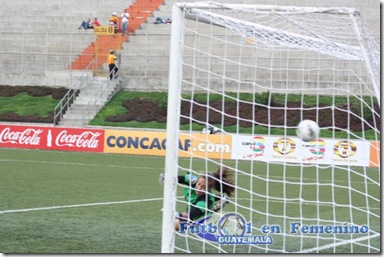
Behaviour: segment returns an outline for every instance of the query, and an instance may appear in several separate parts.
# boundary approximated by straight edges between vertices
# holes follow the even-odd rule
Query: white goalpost
[[[381,128],[380,105],[380,45],[360,15],[354,8],[318,8],[197,2],[193,3],[177,3],[173,6],[168,101],[166,153],[162,226],[162,253],[381,253],[380,208],[380,134]],[[214,172],[218,167],[227,168],[233,172],[234,195],[227,198],[227,204],[217,211],[203,210],[200,218],[186,223],[180,230],[175,230],[175,216],[180,212],[188,212],[196,204],[185,198],[197,190],[192,182],[180,183],[177,176],[206,176]],[[297,137],[295,131],[299,122],[305,119],[314,120],[320,127],[320,137],[306,143]],[[223,185],[219,191],[206,192],[206,201],[210,195],[224,196]],[[211,125],[215,128],[214,133],[206,133]]]

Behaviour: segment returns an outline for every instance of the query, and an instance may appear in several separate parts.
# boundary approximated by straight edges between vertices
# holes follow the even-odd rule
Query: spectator
[[[84,28],[85,30],[93,28],[90,24],[91,20],[92,19],[88,18],[84,20],[83,20],[79,28],[77,29],[81,29]]]
[[[121,15],[122,20],[122,24],[121,31],[122,35],[124,35],[128,36],[128,28],[129,16],[130,16],[127,10],[128,9],[124,9],[123,13]]]
[[[118,68],[115,63],[117,61],[117,57],[115,55],[114,51],[111,49],[109,52],[108,58],[107,59],[109,67],[109,72],[110,80],[114,79],[112,78],[117,78],[117,76]]]
[[[155,22],[153,23],[156,24],[167,24],[172,23],[171,19],[170,18],[166,18],[165,20],[160,17],[157,17]]]
[[[227,197],[231,197],[235,193],[235,189],[233,177],[234,173],[227,168],[219,166],[215,173],[209,173],[196,176],[188,173],[184,175],[178,175],[177,182],[186,186],[183,193],[186,201],[189,202],[185,212],[177,212],[175,216],[175,230],[179,232],[181,223],[194,223],[202,217],[211,215],[213,211],[218,212],[222,207],[228,203]],[[213,194],[213,190],[220,192],[220,195]]]
[[[96,16],[90,26],[93,28],[99,26],[100,26],[100,24],[97,19]]]
[[[165,24],[173,23],[172,22],[170,18],[166,18],[164,21]]]
[[[155,22],[153,23],[156,24],[160,24],[164,23],[164,21],[161,17],[157,17]]]
[[[114,32],[116,33],[118,28],[118,24],[117,13],[115,12],[114,11],[109,19],[109,21],[108,25],[113,25],[114,27]]]

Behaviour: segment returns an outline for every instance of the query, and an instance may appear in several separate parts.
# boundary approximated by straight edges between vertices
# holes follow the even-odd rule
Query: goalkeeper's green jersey
[[[191,187],[187,187],[183,189],[183,192],[185,199],[189,204],[190,210],[186,212],[189,213],[189,218],[192,220],[196,220],[206,214],[209,215],[213,213],[209,209],[215,200],[215,196],[209,192],[207,195],[199,196],[196,195],[195,185],[197,184],[198,177],[188,174],[184,176],[178,176],[178,182],[186,185],[190,185]]]

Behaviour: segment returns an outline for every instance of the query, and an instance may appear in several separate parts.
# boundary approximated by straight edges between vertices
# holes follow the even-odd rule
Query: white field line
[[[150,167],[137,166],[135,167],[123,165],[116,165],[100,164],[78,163],[63,162],[47,161],[36,161],[32,160],[14,159],[0,159],[0,162],[15,162],[38,163],[45,164],[68,165],[83,166],[106,167],[114,168],[131,169],[142,169],[161,170],[161,169]],[[68,207],[64,206],[44,207],[40,208],[24,209],[27,211],[32,211],[45,210],[54,209],[69,208],[80,207],[93,206],[102,205],[117,204],[121,204],[133,202],[147,201],[151,201],[151,199],[146,199],[142,200],[133,200],[117,202],[98,203],[94,203],[81,205],[72,205]],[[11,212],[9,213],[16,212],[23,212],[18,210],[10,210],[8,211],[0,211],[0,214],[6,213]],[[270,202],[284,202],[284,200],[278,201],[280,200],[270,200]],[[314,181],[314,179],[304,178],[302,180],[309,181]],[[279,176],[270,176],[270,178],[277,178],[275,179],[282,178]],[[239,200],[250,200],[245,198],[236,198]],[[253,201],[265,201],[263,200],[253,199]],[[290,179],[294,179],[294,177],[285,177]],[[152,199],[155,200],[160,200],[163,198]],[[293,203],[287,202],[287,204],[297,204]],[[363,182],[353,182],[356,183],[365,183]],[[331,180],[323,180],[326,181],[331,182]],[[320,204],[325,206],[329,204],[327,204]],[[363,209],[366,207],[357,207]],[[338,182],[344,182],[342,181],[335,181]],[[378,208],[371,208],[374,209],[380,209]],[[309,204],[311,203],[306,203]]]
[[[61,162],[47,161],[40,161],[28,160],[8,159],[0,159],[0,162],[16,162],[35,163],[47,164],[64,165],[84,166],[104,167],[120,168],[133,169],[131,168],[140,169],[157,169],[159,168],[147,167],[134,167],[126,165],[116,165],[100,164],[80,163]]]
[[[149,198],[151,199],[130,200],[120,201],[104,202],[96,203],[78,204],[72,205],[54,206],[46,207],[28,208],[24,209],[8,210],[0,211],[0,214],[15,213],[25,212],[38,211],[51,210],[60,209],[73,208],[90,207],[94,206],[113,205],[118,204],[135,203],[142,202],[155,201],[159,201],[164,199],[162,198]],[[238,200],[251,200],[248,198],[238,198]],[[257,201],[261,202],[265,200],[254,199],[252,200],[257,202]],[[282,202],[284,201],[273,200],[269,202]],[[296,203],[291,203],[287,202],[287,204],[294,204]],[[184,197],[180,196],[176,198],[182,198]],[[380,209],[378,208],[371,208],[374,209]],[[322,204],[320,205],[324,205],[326,204]]]
[[[84,207],[97,206],[110,205],[119,204],[134,203],[141,202],[156,201],[163,200],[163,198],[154,198],[150,199],[132,200],[121,201],[107,202],[94,203],[82,204],[69,205],[59,206],[44,207],[36,208],[32,208],[13,210],[8,210],[0,211],[0,214],[12,213],[25,212],[37,211],[50,210],[58,209],[75,208]]]
[[[158,170],[162,172],[163,172],[163,168],[151,167],[140,166],[118,165],[101,164],[79,163],[63,162],[47,161],[37,161],[33,160],[13,159],[0,159],[0,162],[15,162],[36,163],[47,164],[66,165],[83,166],[104,167],[116,168],[129,169],[143,169]],[[303,181],[307,181],[312,182],[317,180],[314,177],[313,179],[309,178],[303,178]],[[283,177],[280,176],[269,176],[269,178],[273,178],[278,179]],[[297,179],[299,178],[293,177],[285,176],[285,178],[292,179]],[[362,182],[358,181],[359,182],[352,182],[356,184],[361,184],[366,182]],[[346,181],[338,180],[334,180],[335,182],[339,182],[341,183]],[[324,182],[332,182],[332,180],[321,180]],[[263,176],[258,175],[262,178]],[[367,182],[370,184],[372,183]],[[242,175],[244,174],[239,174]]]

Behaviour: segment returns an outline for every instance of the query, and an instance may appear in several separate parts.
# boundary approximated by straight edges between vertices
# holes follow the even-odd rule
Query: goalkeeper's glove
[[[159,179],[158,179],[161,185],[164,184],[164,173],[162,173],[159,175]]]
[[[226,195],[222,195],[220,200],[215,201],[212,205],[210,209],[215,212],[219,211],[220,209],[224,208],[225,205],[229,203],[228,199],[227,199]]]

